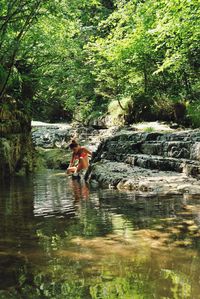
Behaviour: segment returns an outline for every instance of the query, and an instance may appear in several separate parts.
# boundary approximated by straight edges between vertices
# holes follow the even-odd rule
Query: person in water
[[[89,166],[89,162],[88,155],[92,156],[92,152],[88,150],[88,149],[80,145],[74,140],[73,139],[69,146],[72,152],[72,158],[71,158],[69,166],[67,170],[67,174],[73,174],[77,175],[87,170]]]

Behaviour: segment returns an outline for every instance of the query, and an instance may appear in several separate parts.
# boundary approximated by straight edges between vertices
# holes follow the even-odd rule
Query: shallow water
[[[93,190],[83,183],[67,177],[62,173],[47,171],[28,178],[16,178],[8,184],[1,185],[0,196],[0,299],[20,298],[35,299],[43,299],[47,298],[58,299],[99,298],[103,299],[162,298],[200,298],[200,198],[178,197],[143,198],[127,192],[120,192],[116,190]]]

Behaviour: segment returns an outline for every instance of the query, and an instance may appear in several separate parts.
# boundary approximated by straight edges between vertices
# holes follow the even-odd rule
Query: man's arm
[[[70,167],[74,166],[74,160],[75,162],[74,155],[73,153],[70,161],[69,166]]]
[[[84,165],[83,158],[80,158],[79,161],[76,171],[77,172],[78,172],[83,169],[85,168]]]

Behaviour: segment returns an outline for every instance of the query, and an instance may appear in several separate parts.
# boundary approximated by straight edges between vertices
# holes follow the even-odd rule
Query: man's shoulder
[[[81,150],[84,151],[86,151],[87,150],[85,146],[81,146]]]

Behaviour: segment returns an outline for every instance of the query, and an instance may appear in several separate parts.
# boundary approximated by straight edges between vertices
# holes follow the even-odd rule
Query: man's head
[[[72,140],[69,146],[70,149],[75,153],[77,153],[79,149],[80,146],[79,145],[75,140]]]

